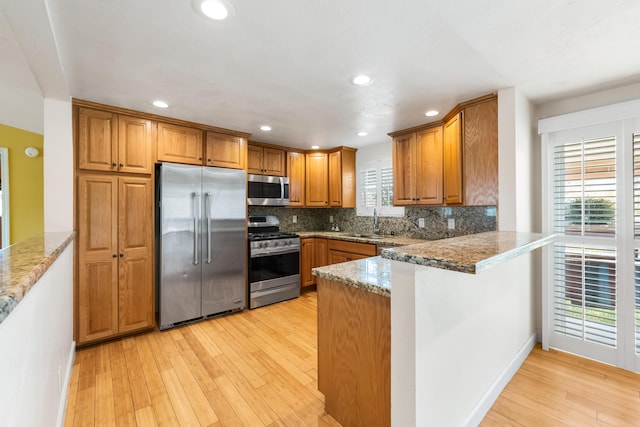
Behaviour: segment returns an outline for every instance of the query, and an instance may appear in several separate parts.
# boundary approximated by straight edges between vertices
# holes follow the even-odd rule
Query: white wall
[[[474,275],[392,261],[391,279],[394,286],[391,302],[391,358],[392,426],[474,426],[479,423],[531,350],[536,340],[531,284],[525,280],[512,279],[531,275],[531,252]]]
[[[73,229],[73,155],[72,110],[71,103],[67,101],[60,101],[47,98],[44,102],[44,184],[44,232],[68,231]]]
[[[66,396],[74,354],[74,344],[72,336],[73,294],[72,288],[73,278],[73,243],[71,243],[25,297],[0,325],[0,415],[0,423],[3,427],[44,426],[62,425],[66,403]]]

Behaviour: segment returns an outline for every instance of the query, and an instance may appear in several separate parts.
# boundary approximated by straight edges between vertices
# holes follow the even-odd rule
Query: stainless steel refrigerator
[[[245,275],[247,259],[246,222],[246,172],[241,170],[164,163],[157,166],[156,175],[156,195],[157,289],[159,313],[159,328],[163,329],[218,314],[243,309],[246,305],[246,282]]]

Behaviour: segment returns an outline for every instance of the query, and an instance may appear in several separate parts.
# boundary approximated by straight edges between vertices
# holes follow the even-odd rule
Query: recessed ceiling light
[[[320,147],[317,145],[312,145],[311,148],[315,150],[315,149],[319,149]]]
[[[197,13],[207,18],[218,21],[221,21],[226,19],[233,15],[235,11],[232,5],[226,0],[192,0],[192,4]]]
[[[266,125],[262,125],[261,127],[260,125],[260,130],[265,131],[270,131],[273,129],[270,126]]]
[[[439,112],[435,110],[430,110],[425,113],[426,116],[431,117],[435,116],[439,114]]]
[[[358,132],[357,135],[361,137],[367,136],[368,134],[368,132],[364,131],[360,131],[362,132]]]
[[[167,103],[161,100],[156,100],[152,102],[153,105],[158,108],[168,108],[169,106]]]
[[[369,85],[373,83],[373,79],[370,77],[366,75],[358,75],[351,80],[352,83],[359,86],[364,86]]]

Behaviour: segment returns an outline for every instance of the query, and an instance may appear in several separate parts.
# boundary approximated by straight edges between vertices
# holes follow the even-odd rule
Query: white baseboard
[[[478,426],[497,399],[504,388],[518,371],[524,361],[535,346],[537,342],[537,334],[535,333],[528,338],[518,351],[512,360],[502,373],[492,385],[468,416],[462,426],[474,427]]]
[[[68,394],[70,382],[75,356],[75,350],[76,344],[74,340],[71,343],[66,370],[64,377],[64,381],[63,386],[61,391],[60,402],[58,412],[57,426],[62,427],[64,424],[66,412]]]

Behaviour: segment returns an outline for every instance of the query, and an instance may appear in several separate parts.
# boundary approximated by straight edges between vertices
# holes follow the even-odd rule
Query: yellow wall
[[[42,233],[44,228],[43,165],[43,136],[38,134],[0,124],[0,147],[8,147],[9,155],[10,221],[10,244],[21,241],[36,234]],[[34,159],[23,154],[26,147],[35,147],[39,149],[40,155]]]

